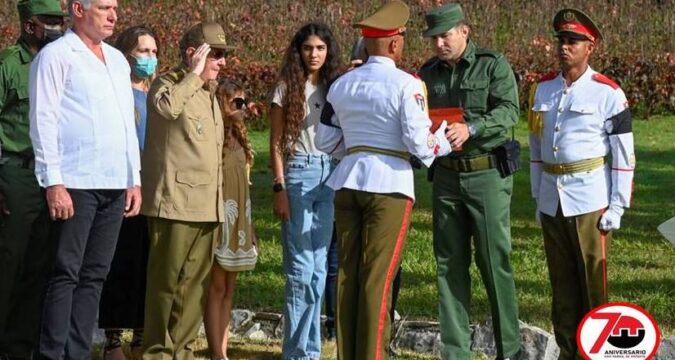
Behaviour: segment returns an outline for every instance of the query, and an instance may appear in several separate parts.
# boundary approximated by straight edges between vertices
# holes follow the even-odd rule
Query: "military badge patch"
[[[433,85],[433,90],[434,94],[438,96],[442,95],[446,95],[447,91],[446,89],[446,85],[443,83],[438,83]]]
[[[573,12],[569,11],[564,14],[564,20],[568,22],[570,22],[576,20],[576,18]]]
[[[427,144],[428,148],[432,149],[436,147],[437,145],[437,139],[435,135],[431,133],[429,133],[427,139]]]
[[[415,100],[420,107],[422,111],[426,111],[426,101],[424,96],[418,93],[414,95]]]

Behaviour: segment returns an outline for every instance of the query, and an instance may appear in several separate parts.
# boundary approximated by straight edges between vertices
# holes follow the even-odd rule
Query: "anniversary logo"
[[[577,341],[581,354],[588,360],[612,359],[649,359],[653,357],[657,350],[660,343],[660,333],[657,323],[647,311],[636,305],[628,303],[611,303],[597,307],[587,314],[581,322],[577,331]]]

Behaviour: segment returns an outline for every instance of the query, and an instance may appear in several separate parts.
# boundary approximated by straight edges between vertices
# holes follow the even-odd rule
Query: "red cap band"
[[[361,27],[361,33],[364,38],[372,38],[389,37],[394,36],[400,34],[405,31],[405,28],[399,28],[391,30],[384,30],[363,26],[365,27]]]
[[[598,34],[594,34],[591,30],[579,22],[565,22],[560,25],[559,31],[567,31],[585,35],[592,41],[594,41]]]

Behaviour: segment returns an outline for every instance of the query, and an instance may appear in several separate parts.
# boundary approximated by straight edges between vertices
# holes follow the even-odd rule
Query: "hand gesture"
[[[444,156],[448,154],[452,151],[452,147],[450,143],[447,138],[447,134],[446,130],[447,126],[447,121],[444,120],[440,125],[438,129],[433,133],[439,145],[439,148],[435,155],[438,156]]]
[[[189,71],[195,74],[200,76],[204,71],[206,63],[207,57],[211,50],[210,45],[204,43],[198,47],[191,55],[188,60]]]
[[[449,125],[447,129],[446,137],[451,143],[453,148],[457,149],[461,147],[465,141],[469,138],[468,124],[464,123],[460,123],[456,122]]]

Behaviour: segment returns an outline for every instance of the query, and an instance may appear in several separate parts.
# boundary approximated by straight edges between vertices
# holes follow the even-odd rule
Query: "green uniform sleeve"
[[[7,97],[9,85],[8,73],[6,68],[6,64],[0,60],[0,113],[4,108]]]
[[[6,104],[9,86],[9,81],[6,66],[4,62],[0,60],[0,113],[2,113]],[[4,131],[2,121],[0,121],[0,148],[2,147],[3,143],[2,139],[4,138]],[[2,152],[0,149],[0,157]]]
[[[490,81],[488,99],[488,112],[483,116],[472,121],[476,129],[476,137],[489,137],[506,131],[515,125],[519,116],[519,104],[517,86],[514,74],[505,57],[501,56],[496,60],[495,65]]]

